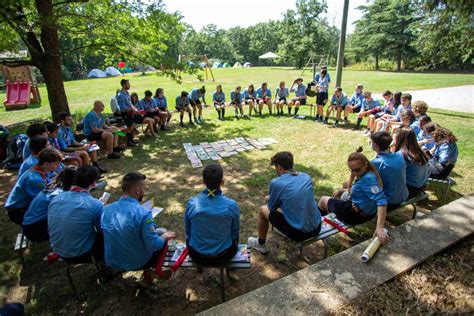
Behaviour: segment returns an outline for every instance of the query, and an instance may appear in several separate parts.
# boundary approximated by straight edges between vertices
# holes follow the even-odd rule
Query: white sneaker
[[[264,245],[260,245],[258,241],[258,238],[254,237],[249,237],[248,240],[248,246],[254,249],[263,254],[268,254],[269,252],[269,251],[264,243]]]
[[[370,131],[371,130],[366,130],[363,135],[365,136],[369,136],[371,134]]]

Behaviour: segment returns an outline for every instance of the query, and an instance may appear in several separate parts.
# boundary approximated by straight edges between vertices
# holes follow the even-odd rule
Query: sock
[[[299,111],[299,107],[296,107],[295,110],[294,114],[297,115],[298,111]]]
[[[192,117],[191,113],[188,113],[190,123],[191,121],[192,123]]]
[[[258,242],[260,245],[264,245],[266,241],[266,239],[264,239],[258,238]]]
[[[133,134],[131,133],[126,133],[127,141],[128,142],[133,142]]]
[[[291,107],[288,107],[288,114],[291,114],[291,109],[292,111]]]
[[[224,107],[221,111],[221,116],[223,120],[224,118],[225,112],[225,108]]]
[[[239,115],[238,114],[238,110],[239,109],[235,108],[235,116]]]
[[[347,121],[348,119],[348,117],[344,117],[344,120]]]
[[[184,114],[181,114],[180,117],[180,123],[183,123]]]
[[[360,127],[360,125],[362,121],[362,118],[358,118],[357,120],[356,127],[358,130]]]
[[[338,123],[339,120],[336,119],[335,123]]]
[[[316,116],[316,119],[319,119],[320,117],[318,113]]]

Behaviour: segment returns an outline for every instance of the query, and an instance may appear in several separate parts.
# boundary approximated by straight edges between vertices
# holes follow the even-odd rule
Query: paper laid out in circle
[[[220,160],[223,158],[234,156],[241,152],[254,149],[264,149],[271,145],[278,143],[277,139],[271,138],[264,138],[256,139],[252,138],[236,137],[238,138],[209,142],[201,142],[200,144],[194,145],[191,143],[183,143],[184,150],[193,168],[198,168],[203,166],[202,162],[211,160],[214,161]]]

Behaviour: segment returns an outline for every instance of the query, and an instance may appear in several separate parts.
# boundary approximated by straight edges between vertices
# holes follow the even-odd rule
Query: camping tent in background
[[[92,69],[87,76],[89,78],[105,78],[107,77],[106,73],[99,69]]]
[[[214,65],[213,63],[212,68],[220,68],[219,65],[220,67],[220,63],[218,62],[214,62]]]
[[[269,52],[267,53],[260,56],[259,55],[259,59],[273,59],[281,57],[272,52]]]
[[[199,65],[201,68],[205,68],[206,67],[206,63],[204,62],[200,62]]]
[[[228,63],[224,63],[223,66],[223,68],[227,68],[231,67]]]
[[[243,67],[244,67],[248,68],[253,66],[252,63],[248,62],[244,63]]]
[[[243,65],[239,62],[236,62],[233,66],[233,68],[241,68],[242,66]]]
[[[113,67],[107,67],[105,70],[105,74],[108,76],[112,76],[114,77],[122,75],[122,73],[117,69]]]

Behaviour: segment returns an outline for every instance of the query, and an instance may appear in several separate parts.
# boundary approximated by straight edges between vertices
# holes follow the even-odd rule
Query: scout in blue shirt
[[[376,234],[383,244],[388,241],[388,235],[385,233],[384,228],[388,202],[384,193],[382,180],[375,166],[361,152],[363,148],[359,148],[359,150],[349,155],[347,164],[351,172],[349,182],[344,184],[344,188],[334,192],[333,197],[325,196],[321,197],[319,204],[320,209],[324,211],[334,213],[338,219],[345,223],[352,224],[361,224],[377,216]]]
[[[382,179],[383,183],[384,192],[386,196],[388,204],[388,209],[396,208],[399,204],[407,200],[409,193],[406,184],[406,161],[398,154],[389,152],[389,147],[392,141],[392,137],[386,132],[377,132],[371,135],[372,148],[377,154],[376,158],[372,160],[372,164],[376,167]]]
[[[426,152],[430,152],[434,147],[435,143],[430,133],[434,132],[436,128],[436,124],[432,122],[431,123],[431,119],[428,115],[419,120],[420,130],[419,134],[418,132],[417,139],[418,143],[422,149],[422,150]]]
[[[79,166],[83,164],[82,160],[79,156],[74,153],[67,154],[62,151],[67,147],[66,142],[58,140],[59,128],[57,124],[51,123],[46,124],[49,135],[49,141],[52,147],[53,148],[60,152],[63,157],[63,165],[72,165]]]
[[[219,120],[223,120],[224,119],[226,103],[225,105],[225,95],[220,84],[216,86],[216,91],[214,92],[212,96],[214,107],[217,111]]]
[[[18,175],[19,179],[26,171],[30,169],[38,163],[38,156],[41,151],[45,148],[51,148],[47,138],[42,136],[35,136],[31,138],[30,137],[28,144],[30,148],[31,155],[25,160],[23,162],[20,167]]]
[[[258,238],[253,237],[249,237],[248,242],[249,246],[264,254],[268,252],[265,242],[270,222],[276,228],[291,239],[297,241],[302,241],[318,235],[321,227],[321,216],[314,195],[312,178],[305,173],[293,171],[293,155],[289,152],[280,152],[271,158],[271,164],[277,173],[278,177],[272,180],[269,189],[269,195],[267,198],[267,205],[261,206],[257,221],[258,231]]]
[[[106,148],[107,155],[108,159],[119,159],[120,155],[117,153],[124,149],[118,146],[118,134],[115,133],[117,129],[110,127],[104,123],[104,119],[101,113],[104,111],[104,104],[100,101],[95,101],[93,110],[88,113],[85,117],[83,121],[84,129],[84,134],[89,141],[104,141]]]
[[[172,116],[172,114],[169,110],[167,104],[167,100],[165,96],[164,95],[164,90],[163,88],[159,88],[155,91],[155,95],[153,99],[155,103],[156,108],[158,109],[160,120],[160,129],[163,130],[168,130],[168,126]]]
[[[316,82],[317,92],[316,100],[317,108],[317,114],[314,120],[323,123],[323,109],[328,100],[328,92],[329,82],[326,69],[322,69],[319,76],[317,81],[314,82]]]
[[[242,98],[245,103],[245,104],[249,105],[249,116],[251,116],[255,106],[256,98],[256,92],[253,84],[250,84],[247,89],[246,88],[242,94]]]
[[[394,109],[395,99],[393,93],[389,90],[385,90],[382,95],[384,100],[385,100],[384,105],[379,107],[377,112],[375,111],[369,115],[367,126],[371,133],[381,131],[385,121],[387,117],[393,115]]]
[[[274,103],[276,107],[277,115],[283,115],[283,106],[290,103],[288,103],[287,99],[289,95],[289,89],[285,87],[285,82],[281,81],[278,87],[276,88],[275,93]],[[291,107],[288,105],[288,108],[290,112]],[[294,101],[293,104],[294,106]]]
[[[395,151],[397,153],[406,161],[406,182],[409,193],[408,199],[412,198],[424,191],[428,178],[429,167],[428,166],[428,158],[421,148],[418,144],[415,133],[410,127],[403,127],[398,130],[396,138]]]
[[[65,191],[69,190],[72,185],[77,168],[74,166],[70,166],[63,169],[48,186],[39,193],[38,193],[29,206],[23,218],[23,232],[28,239],[35,242],[45,241],[49,240],[47,218],[47,213],[49,204],[53,198]]]
[[[59,128],[59,132],[57,137],[60,143],[62,143],[62,150],[67,153],[71,152],[77,154],[81,159],[83,164],[87,165],[91,163],[102,173],[106,173],[107,171],[99,166],[97,162],[97,158],[98,151],[89,151],[90,146],[89,144],[83,145],[76,141],[72,128],[73,124],[73,120],[71,115],[67,112],[63,112],[58,115],[60,121]]]
[[[120,82],[122,88],[119,92],[116,97],[118,106],[120,108],[122,117],[127,128],[126,132],[127,140],[127,146],[133,147],[138,144],[133,139],[133,131],[135,128],[135,116],[137,113],[136,107],[132,104],[131,100],[131,96],[129,92],[130,88],[129,80],[123,78]]]
[[[321,71],[324,70],[326,71],[326,76],[329,83],[331,82],[330,74],[327,71],[327,66],[322,66],[321,69]],[[317,83],[318,83],[321,76],[321,75],[319,72],[314,78],[314,82]]]
[[[74,180],[74,184],[69,191],[63,193],[52,199],[48,208],[48,231],[50,238],[51,247],[58,255],[73,262],[89,262],[92,254],[97,261],[103,258],[103,238],[101,233],[100,222],[103,206],[101,202],[90,195],[89,190],[93,188],[99,174],[96,168],[92,166],[81,166],[76,172]]]
[[[262,115],[262,111],[265,104],[267,104],[269,110],[270,116],[272,113],[271,90],[268,87],[266,82],[265,82],[263,83],[262,83],[261,87],[257,89],[256,94],[256,102],[258,103],[259,109],[259,115]]]
[[[370,91],[365,91],[364,94],[364,99],[362,102],[360,110],[357,117],[357,121],[356,125],[355,130],[359,130],[360,129],[360,125],[364,117],[368,116],[373,113],[379,111],[380,107],[380,104],[378,100],[372,98],[371,93]],[[370,131],[369,126],[368,124],[365,133],[371,132]]]
[[[24,215],[29,205],[38,193],[42,191],[49,181],[46,174],[57,169],[62,158],[56,150],[46,148],[41,151],[38,157],[38,164],[26,171],[18,180],[9,195],[4,206],[7,210],[10,220],[18,225],[22,224]]]
[[[387,121],[389,124],[388,126],[394,131],[402,125],[401,119],[401,115],[404,110],[411,110],[412,108],[411,104],[412,96],[408,93],[403,93],[401,97],[401,103],[395,110],[395,112],[393,116],[387,116]]]
[[[449,130],[438,126],[431,134],[436,145],[433,155],[429,162],[429,174],[430,178],[439,179],[445,179],[450,173],[454,167],[458,157],[458,148],[456,143],[457,139],[455,135]]]
[[[346,95],[343,92],[341,87],[336,87],[329,106],[326,112],[326,116],[324,122],[322,123],[327,124],[330,115],[335,109],[336,113],[336,119],[334,125],[333,123],[333,127],[338,127],[339,125],[339,121],[341,118],[341,114],[348,102]]]
[[[190,103],[189,96],[188,98],[188,94],[186,91],[182,91],[180,95],[176,97],[175,103],[176,105],[176,110],[181,113],[180,114],[180,126],[183,127],[185,126],[183,122],[184,114],[186,112],[188,113],[190,125],[194,125],[192,118]]]
[[[233,91],[232,90],[230,96],[231,100],[230,104],[231,106],[233,105],[234,106],[235,116],[238,121],[239,119],[238,112],[240,109],[240,116],[242,117],[244,116],[243,112],[243,108],[244,102],[242,102],[242,99],[241,86],[237,86]],[[224,119],[224,113],[226,112],[222,112],[222,119]]]
[[[288,105],[288,112],[290,116],[291,114],[291,109],[294,105],[295,111],[294,115],[297,115],[299,110],[299,106],[302,105],[306,105],[307,100],[306,89],[304,85],[303,84],[303,79],[301,78],[297,78],[299,79],[296,79],[290,91],[295,93],[296,98],[295,98],[291,100],[290,101]]]
[[[193,114],[194,120],[196,124],[202,123],[202,104],[206,105],[205,99],[205,95],[206,91],[205,86],[200,87],[202,88],[194,88],[189,94],[189,96],[190,104],[193,109]],[[196,114],[198,114],[198,116],[196,119]],[[202,102],[201,104],[201,100],[202,98]]]
[[[353,93],[351,97],[348,101],[348,105],[345,107],[344,114],[344,118],[345,124],[349,124],[348,117],[349,113],[359,113],[361,108],[362,102],[364,99],[363,89],[363,85],[361,84],[357,84],[355,88],[355,92]]]
[[[114,269],[127,271],[144,270],[144,282],[152,283],[152,274],[149,269],[154,268],[161,255],[167,254],[162,251],[169,240],[175,237],[175,233],[167,231],[161,234],[158,231],[154,220],[151,211],[146,209],[140,204],[145,194],[145,182],[146,176],[136,172],[132,172],[125,175],[122,180],[121,184],[123,195],[119,200],[105,207],[101,219],[101,225],[104,236],[105,256],[105,260],[106,264]]]
[[[29,125],[26,131],[26,134],[28,137],[30,139],[36,136],[42,136],[46,138],[48,137],[48,134],[45,125],[41,123],[34,123]],[[23,161],[27,159],[31,154],[31,152],[29,148],[29,139],[24,145],[22,154],[23,160]]]
[[[224,183],[223,178],[223,168],[218,164],[214,163],[206,166],[203,170],[203,178],[206,189],[198,195],[190,199],[187,204],[184,220],[186,235],[186,242],[189,248],[189,253],[193,260],[204,265],[218,265],[230,260],[234,257],[238,249],[240,225],[240,209],[235,201],[227,197],[222,193],[221,188]]]
[[[419,123],[416,119],[415,114],[410,110],[404,110],[401,115],[402,126],[406,127],[410,127],[415,133],[415,135],[419,133],[420,131]]]

